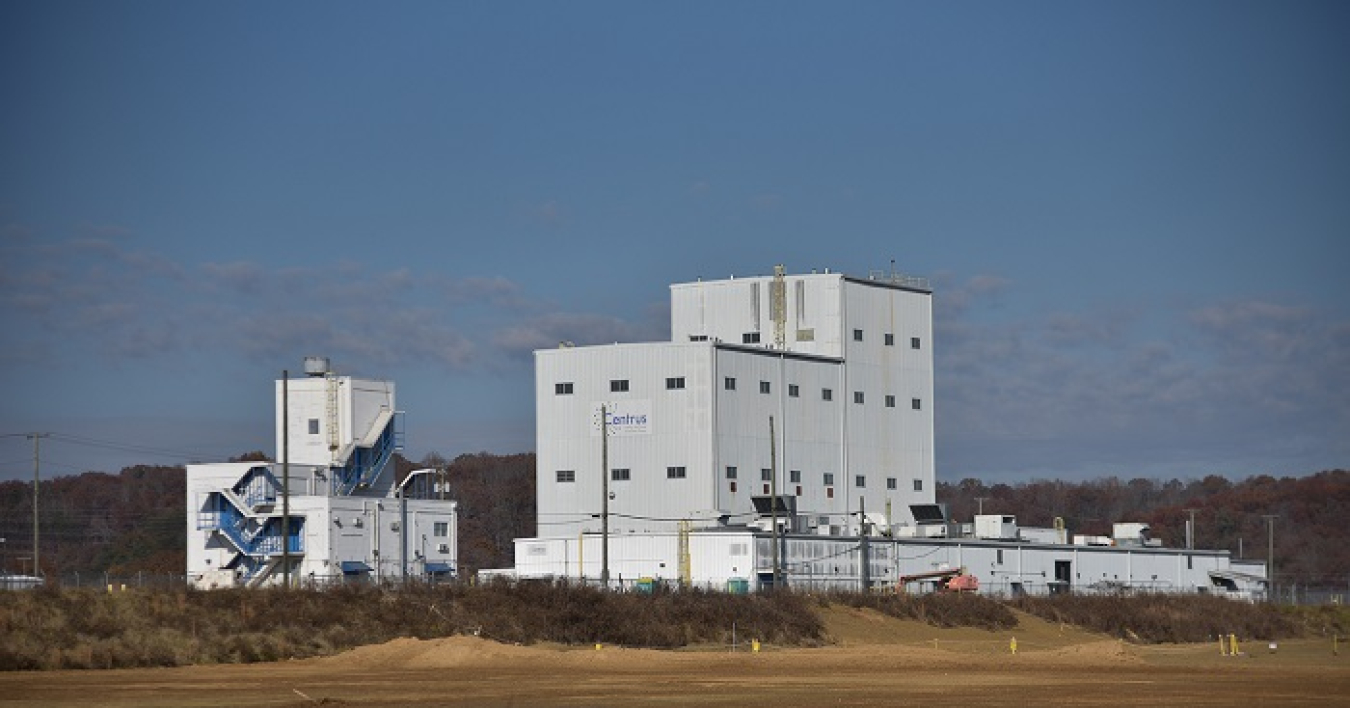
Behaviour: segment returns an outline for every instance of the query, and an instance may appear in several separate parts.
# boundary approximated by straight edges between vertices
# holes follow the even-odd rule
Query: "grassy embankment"
[[[889,616],[926,622],[939,627],[974,627],[992,631],[1016,627],[1017,619],[1011,609],[1139,642],[1192,642],[1231,632],[1254,640],[1344,634],[1350,629],[1350,613],[1342,608],[1296,609],[1238,603],[1206,596],[1081,597],[1028,598],[1007,602],[971,595],[917,596],[783,593],[740,596],[706,592],[606,593],[590,587],[533,583],[479,585],[414,586],[409,588],[341,587],[328,590],[131,590],[111,594],[87,589],[46,588],[30,592],[0,592],[0,670],[125,667],[254,662],[335,654],[352,647],[404,637],[428,638],[469,634],[510,643],[606,644],[664,648],[730,642],[733,624],[742,638],[752,636],[776,645],[818,646],[827,640],[815,608],[833,604],[874,609]]]

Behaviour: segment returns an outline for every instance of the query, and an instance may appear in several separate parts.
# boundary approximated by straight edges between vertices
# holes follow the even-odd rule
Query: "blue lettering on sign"
[[[616,415],[606,412],[607,420],[607,425],[645,425],[648,419],[648,415],[636,415],[632,414]]]

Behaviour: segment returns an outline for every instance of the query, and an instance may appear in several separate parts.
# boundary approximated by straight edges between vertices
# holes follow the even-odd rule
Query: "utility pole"
[[[989,497],[975,497],[978,507],[977,515],[983,515],[983,502]]]
[[[601,578],[603,586],[607,590],[609,586],[610,571],[609,566],[609,479],[610,473],[608,465],[608,405],[601,405],[602,468],[602,563]]]
[[[282,454],[283,485],[282,549],[284,586],[289,589],[291,585],[291,562],[289,544],[289,419],[288,370],[283,370],[282,389],[283,393]]]
[[[41,578],[41,571],[39,555],[39,540],[40,536],[39,511],[40,465],[40,438],[49,437],[50,433],[35,433],[26,436],[33,440],[34,448],[33,521],[33,575]]]
[[[1274,599],[1275,591],[1274,553],[1273,536],[1274,521],[1279,517],[1276,515],[1262,515],[1267,522],[1268,531],[1267,581],[1268,581],[1269,592],[1272,600]]]
[[[1184,510],[1190,515],[1186,527],[1186,546],[1188,550],[1194,550],[1195,515],[1198,510],[1194,508],[1188,508]]]
[[[777,509],[778,505],[776,454],[776,440],[774,418],[770,415],[769,422],[771,465],[771,508],[772,530],[772,567],[773,588],[776,592],[780,586],[779,530]]]

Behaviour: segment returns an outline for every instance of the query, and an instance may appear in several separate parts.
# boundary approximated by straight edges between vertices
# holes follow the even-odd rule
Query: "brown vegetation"
[[[607,592],[591,587],[562,583],[498,582],[482,585],[344,586],[323,590],[228,590],[210,591],[138,589],[112,593],[83,589],[44,588],[33,591],[0,593],[0,670],[137,667],[254,662],[335,654],[345,649],[407,637],[423,639],[467,635],[519,644],[607,645],[658,648],[730,644],[733,632],[780,646],[820,646],[826,637],[819,610],[832,606],[870,609],[892,617],[917,620],[936,627],[972,627],[992,632],[1013,629],[1019,622],[1009,606],[1043,618],[1145,643],[1206,641],[1222,632],[1260,640],[1348,632],[1350,616],[1342,607],[1310,611],[1240,603],[1204,596],[1076,597],[1024,598],[1008,604],[976,595],[941,594],[910,596],[835,594],[816,596],[790,592],[750,595],[656,589],[652,594]]]

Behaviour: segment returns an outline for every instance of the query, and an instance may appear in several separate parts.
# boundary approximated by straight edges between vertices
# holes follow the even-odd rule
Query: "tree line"
[[[1053,480],[989,484],[973,478],[937,483],[936,500],[947,505],[950,519],[968,522],[982,506],[984,513],[1015,515],[1020,526],[1052,526],[1059,516],[1072,534],[1110,535],[1113,522],[1146,522],[1167,547],[1185,546],[1185,522],[1194,513],[1194,547],[1227,550],[1237,557],[1265,560],[1269,538],[1266,515],[1274,515],[1274,541],[1278,581],[1345,588],[1350,579],[1350,471],[1332,470],[1300,477],[1255,476],[1236,482],[1215,474],[1196,480],[1121,479],[1114,477],[1077,482]],[[185,473],[183,466],[135,465],[114,474],[93,472],[44,480],[40,491],[41,567],[47,576],[67,576],[73,573],[183,573],[187,527]],[[458,501],[460,566],[464,572],[514,565],[514,538],[535,536],[535,455],[463,454],[451,460],[433,452],[417,462],[396,455],[395,466],[400,479],[415,468],[437,468],[450,498]],[[32,482],[9,481],[0,485],[0,570],[11,573],[32,572]],[[254,451],[234,460],[264,460],[266,456]]]

